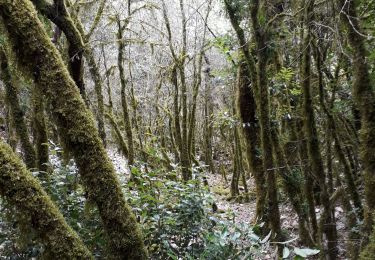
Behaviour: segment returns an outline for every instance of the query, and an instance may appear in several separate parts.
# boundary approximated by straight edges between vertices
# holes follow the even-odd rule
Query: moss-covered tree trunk
[[[262,170],[262,160],[258,151],[257,151],[259,135],[258,134],[259,131],[258,120],[256,116],[256,105],[254,95],[254,88],[250,77],[251,73],[246,62],[242,61],[239,65],[237,77],[237,104],[242,126],[241,128],[246,141],[246,154],[248,162],[249,162],[250,170],[254,176],[257,196],[256,211],[256,217],[261,220],[263,218],[266,199],[266,193],[265,176]]]
[[[64,0],[54,0],[52,4],[44,0],[32,0],[38,11],[49,19],[62,31],[63,31],[68,41],[69,67],[70,73],[72,77],[79,89],[82,97],[88,106],[88,99],[86,95],[84,76],[84,61],[83,57],[85,57],[88,63],[89,70],[95,86],[95,91],[97,95],[98,107],[97,119],[99,132],[101,139],[106,147],[106,136],[104,122],[104,104],[102,91],[103,85],[98,66],[96,63],[92,49],[88,42],[91,35],[97,26],[103,11],[105,0],[101,1],[97,14],[88,34],[86,36],[82,25],[79,20],[73,20],[66,7]]]
[[[304,245],[313,246],[313,241],[311,239],[308,228],[308,218],[307,211],[303,208],[304,200],[304,195],[302,189],[302,179],[299,172],[294,169],[292,169],[287,161],[284,150],[282,148],[279,139],[279,132],[276,126],[272,126],[272,142],[273,148],[276,161],[281,178],[283,182],[284,189],[291,203],[294,210],[297,213],[299,228],[298,227],[299,237]]]
[[[84,45],[83,40],[81,35],[74,23],[65,5],[64,0],[54,0],[53,3],[47,2],[44,0],[32,0],[37,9],[45,16],[49,19],[62,31],[63,31],[68,41],[69,67],[70,72],[72,77],[80,91],[82,97],[87,103],[87,99],[84,81],[84,59],[83,61]]]
[[[117,20],[118,29],[117,33],[118,49],[118,68],[120,77],[121,91],[121,102],[123,110],[124,123],[128,146],[128,161],[129,165],[134,165],[134,148],[133,139],[132,126],[129,111],[126,93],[126,88],[127,82],[123,65],[124,59],[124,54],[125,46],[123,36],[123,27],[121,23],[120,19]]]
[[[189,154],[193,159],[195,156],[195,149],[196,121],[197,99],[202,82],[202,73],[203,59],[205,55],[205,49],[204,51],[206,40],[207,26],[205,26],[203,32],[202,41],[202,45],[200,49],[200,52],[198,56],[197,61],[194,65],[194,69],[193,92],[193,98],[191,106],[192,106],[189,117],[188,124],[188,148]],[[207,11],[205,15],[204,22],[206,25],[211,10],[211,6],[212,0],[209,0],[208,3]]]
[[[172,83],[174,87],[173,100],[173,134],[176,145],[178,149],[176,149],[177,153],[175,153],[175,157],[177,162],[180,162],[181,158],[182,146],[182,140],[181,131],[180,120],[179,99],[179,94],[178,77],[176,65],[175,64],[172,68],[170,78]]]
[[[232,143],[232,159],[233,171],[232,175],[230,192],[231,194],[231,198],[236,199],[236,198],[239,194],[239,179],[241,174],[240,169],[239,161],[238,159],[239,155],[238,150],[238,135],[235,133],[239,131],[237,130],[235,126],[232,130],[233,130],[234,139],[234,143]]]
[[[366,219],[367,223],[367,228],[369,231],[373,229],[373,221],[375,209],[375,100],[374,85],[370,78],[369,69],[370,68],[367,57],[368,56],[362,31],[359,22],[356,7],[358,1],[344,1],[340,0],[341,18],[347,29],[348,33],[347,35],[349,43],[353,50],[352,55],[353,73],[354,79],[352,87],[353,96],[356,104],[360,112],[361,121],[360,140],[361,157],[364,170],[365,186],[365,193],[368,210],[368,215]]]
[[[226,0],[224,2],[232,25],[236,33],[244,59],[239,65],[237,83],[237,106],[239,107],[238,111],[240,115],[241,121],[244,125],[243,130],[246,141],[247,153],[247,157],[251,171],[255,178],[257,196],[256,211],[256,219],[260,220],[264,219],[267,192],[265,182],[265,176],[262,170],[262,161],[258,152],[257,151],[259,144],[259,125],[258,120],[256,117],[256,108],[255,95],[257,84],[257,75],[255,65],[253,58],[250,54],[249,45],[246,40],[244,31],[241,27],[239,17],[232,5],[232,2]]]
[[[49,38],[37,16],[34,8],[29,0],[0,0],[0,14],[2,18],[2,23],[9,33],[10,42],[19,59],[26,71],[33,75],[35,83],[45,95],[52,108],[52,112],[56,120],[60,134],[66,146],[74,156],[82,178],[82,182],[91,200],[95,202],[98,207],[101,219],[109,240],[110,252],[114,258],[131,259],[147,259],[147,253],[135,217],[126,203],[113,167],[107,155],[96,128],[92,114],[87,109],[74,82],[70,77],[68,71],[64,65],[61,57]]]
[[[320,233],[319,240],[323,256],[324,254],[323,232],[326,236],[328,247],[328,252],[330,259],[336,259],[337,253],[337,241],[336,226],[334,222],[334,216],[332,213],[332,208],[330,202],[326,181],[326,177],[322,160],[318,135],[316,125],[311,90],[311,79],[312,75],[311,68],[311,46],[312,36],[311,38],[312,31],[311,24],[313,20],[314,0],[307,0],[306,5],[307,7],[305,11],[305,23],[307,27],[307,32],[303,43],[304,51],[302,57],[303,61],[302,62],[301,74],[302,84],[303,100],[304,130],[307,141],[308,155],[313,175],[318,181],[321,192],[320,197],[324,210],[320,222],[322,223]]]
[[[358,191],[358,189],[355,183],[354,175],[351,168],[350,164],[346,157],[342,143],[338,135],[338,131],[336,121],[331,111],[326,104],[326,100],[324,92],[323,73],[322,64],[323,60],[319,48],[316,48],[316,64],[318,73],[319,95],[320,104],[323,110],[327,117],[327,123],[328,127],[331,131],[330,135],[331,134],[335,143],[335,148],[337,156],[340,162],[343,166],[343,168],[347,189],[347,193],[350,197],[357,211],[358,216],[360,221],[364,220],[363,219],[363,209],[361,200]],[[328,189],[330,189],[330,185],[328,185]]]
[[[20,141],[22,151],[25,163],[29,169],[36,168],[36,155],[35,150],[29,137],[29,133],[27,127],[24,116],[24,113],[21,108],[19,101],[19,92],[16,85],[14,80],[12,79],[11,72],[6,54],[6,52],[4,48],[0,46],[0,78],[3,82],[5,87],[6,93],[6,98],[10,108],[11,116],[16,132]]]
[[[36,152],[37,166],[38,170],[44,173],[47,173],[49,169],[48,165],[49,159],[49,152],[47,128],[46,123],[44,109],[44,103],[43,99],[44,97],[40,91],[40,89],[34,86],[33,93],[33,114],[34,119],[33,121],[35,136],[34,144],[35,142]]]
[[[84,53],[85,58],[86,58],[89,69],[92,79],[94,83],[94,86],[97,98],[97,120],[99,135],[105,147],[107,143],[104,120],[104,105],[103,86],[103,82],[102,78],[100,74],[99,68],[95,60],[94,54],[92,50],[88,47],[87,47]]]
[[[215,173],[215,169],[213,159],[213,125],[212,118],[213,114],[212,93],[210,69],[209,59],[205,56],[205,60],[208,67],[204,71],[205,78],[204,76],[205,81],[204,86],[204,157],[205,163],[209,166],[209,170],[211,173]]]
[[[305,197],[307,202],[308,212],[313,239],[317,240],[318,226],[317,222],[317,218],[315,210],[315,205],[313,189],[314,179],[311,172],[311,168],[309,162],[307,148],[307,143],[303,129],[303,123],[301,119],[296,119],[295,126],[296,124],[298,143],[298,151],[301,168],[300,168],[304,178],[303,188]]]
[[[181,58],[179,58],[177,63],[180,77],[181,89],[181,95],[182,117],[181,130],[182,134],[181,153],[181,157],[182,175],[184,180],[186,181],[192,178],[191,164],[189,151],[188,136],[188,125],[187,90],[187,85],[185,71],[185,66],[187,51],[187,22],[186,18],[184,0],[179,0],[181,15],[182,13],[182,18],[181,22],[182,26],[182,42]]]
[[[123,156],[128,157],[129,154],[127,145],[121,133],[120,127],[118,125],[116,121],[112,112],[113,111],[109,111],[109,112],[105,114],[106,118],[109,120],[110,124],[115,132],[117,141],[118,141],[119,147],[123,155]]]
[[[91,254],[77,235],[68,225],[59,211],[37,181],[13,152],[9,146],[0,141],[0,195],[15,208],[18,214],[22,215],[22,221],[27,221],[31,228],[35,230],[45,249],[43,256],[46,259],[93,259]]]
[[[274,168],[273,153],[271,135],[271,130],[269,106],[269,95],[267,70],[269,51],[268,43],[270,35],[267,26],[261,24],[259,18],[261,14],[268,11],[265,8],[265,3],[261,4],[259,0],[252,1],[251,10],[251,19],[257,51],[257,90],[256,101],[258,110],[261,133],[261,142],[263,161],[263,171],[266,177],[267,189],[267,200],[268,208],[267,217],[269,225],[274,234],[280,237],[281,233],[280,215],[278,205],[278,201],[276,181],[276,176]]]
[[[341,1],[340,2],[341,17],[347,29],[349,43],[353,50],[352,57],[354,82],[353,80],[352,90],[356,106],[360,112],[361,123],[360,126],[360,153],[364,170],[365,186],[365,193],[367,205],[366,228],[369,234],[373,229],[373,233],[370,239],[370,243],[361,254],[361,259],[371,259],[375,254],[375,229],[373,228],[375,207],[375,119],[375,100],[374,85],[370,77],[367,51],[365,45],[365,40],[360,26],[356,8],[357,1]]]

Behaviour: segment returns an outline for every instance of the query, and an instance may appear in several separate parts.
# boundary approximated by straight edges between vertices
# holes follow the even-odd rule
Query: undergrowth
[[[199,169],[195,169],[193,180],[185,183],[170,177],[178,175],[178,167],[171,172],[159,170],[145,172],[144,167],[133,167],[131,171],[131,181],[127,181],[124,173],[118,173],[126,198],[136,215],[139,223],[143,230],[145,244],[147,248],[151,259],[260,259],[269,246],[269,236],[262,239],[255,234],[252,227],[248,225],[238,225],[224,215],[214,211],[212,205],[214,201],[210,192],[203,186]],[[57,205],[69,224],[79,235],[97,259],[106,259],[106,239],[95,205],[86,198],[74,161],[64,162],[59,148],[52,145],[50,163],[49,167],[53,170],[48,179],[43,178],[41,182],[43,186]],[[39,256],[43,249],[30,228],[18,223],[12,222],[16,213],[0,200],[0,257],[7,259],[28,259]],[[32,173],[37,177],[42,174],[38,172]]]

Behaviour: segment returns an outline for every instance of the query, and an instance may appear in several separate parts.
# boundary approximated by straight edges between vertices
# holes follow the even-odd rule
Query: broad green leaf
[[[320,251],[320,250],[305,248],[299,248],[295,247],[294,250],[295,254],[306,258],[306,257],[318,254]]]
[[[283,252],[283,257],[282,255],[283,259],[284,259],[289,257],[290,253],[290,251],[288,247],[284,247]]]

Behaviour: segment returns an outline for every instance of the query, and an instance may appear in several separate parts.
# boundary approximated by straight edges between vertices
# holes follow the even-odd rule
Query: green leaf
[[[283,251],[283,255],[282,258],[284,259],[289,257],[290,253],[290,251],[288,247],[284,247]]]
[[[234,241],[236,241],[241,235],[241,233],[237,232],[235,232],[232,237],[231,239]]]
[[[294,250],[295,254],[302,257],[306,258],[306,257],[318,254],[321,251],[319,250],[307,248],[299,248],[295,247]]]
[[[271,237],[272,231],[270,231],[268,235],[260,242],[262,244],[267,243],[265,242],[269,241],[270,237]]]

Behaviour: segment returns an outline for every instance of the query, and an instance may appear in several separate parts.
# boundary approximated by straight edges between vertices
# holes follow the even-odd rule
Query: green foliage
[[[240,120],[238,118],[227,111],[225,110],[218,112],[214,119],[214,127],[221,128],[219,127],[229,128],[231,129],[238,125],[240,122]]]
[[[281,99],[289,101],[288,103],[293,103],[293,99],[294,100],[300,97],[302,93],[301,88],[300,86],[295,79],[295,73],[292,68],[290,68],[282,67],[278,73],[274,76],[272,88],[273,88],[273,95],[275,96],[279,96]]]
[[[254,232],[251,227],[246,225],[238,226],[222,218],[212,211],[213,199],[208,191],[200,185],[201,181],[198,177],[186,184],[168,179],[169,173],[157,171],[145,173],[140,169],[133,167],[132,171],[133,181],[128,183],[122,178],[122,185],[129,203],[135,212],[138,220],[143,228],[145,243],[152,259],[238,259],[251,257],[259,253],[259,249],[266,245]],[[59,208],[69,225],[76,231],[93,254],[100,258],[107,257],[107,245],[105,236],[96,207],[86,198],[86,194],[81,185],[76,165],[71,161],[64,163],[61,149],[51,143],[50,158],[50,166],[53,171],[47,180],[41,181],[44,188]],[[0,222],[2,233],[0,240],[1,249],[0,254],[9,257],[19,256],[25,258],[38,257],[43,249],[38,243],[32,231],[22,232],[17,224],[12,223],[15,212],[10,210],[3,202],[1,206]],[[39,176],[39,172],[33,172],[34,176]]]
[[[223,53],[226,54],[233,50],[234,46],[233,45],[233,37],[232,37],[228,34],[221,36],[214,39],[212,44],[217,48]]]
[[[262,252],[269,247],[269,236],[262,239],[256,235],[257,226],[237,225],[230,221],[223,218],[220,214],[212,212],[213,197],[201,184],[199,176],[195,175],[195,179],[186,183],[168,180],[169,173],[162,171],[154,171],[146,174],[140,169],[133,167],[132,171],[133,181],[128,183],[122,178],[122,186],[127,196],[129,202],[136,214],[138,220],[143,228],[145,243],[152,259],[250,259],[261,256]],[[48,179],[42,182],[45,189],[58,206],[68,223],[79,235],[90,250],[99,258],[106,257],[107,242],[100,221],[98,212],[91,202],[85,198],[85,193],[81,185],[76,165],[71,161],[65,164],[61,158],[62,150],[51,143],[50,158],[50,166],[53,170]],[[0,237],[1,255],[11,257],[17,256],[23,258],[38,257],[43,250],[32,231],[21,232],[20,224],[13,225],[14,213],[4,202],[1,206],[0,225],[2,233]],[[298,259],[316,254],[317,250],[288,247],[288,242],[282,243],[285,247],[283,253],[284,258],[294,257]],[[35,176],[39,176],[39,172],[34,172]]]
[[[288,82],[292,80],[295,74],[292,68],[288,68],[282,67],[275,77],[276,79],[281,81]]]
[[[145,174],[134,168],[133,172],[134,182],[129,183],[130,190],[129,203],[135,210],[145,235],[145,243],[152,259],[239,259],[243,257],[250,257],[257,253],[260,246],[260,240],[248,226],[237,226],[232,223],[221,220],[212,211],[211,205],[213,201],[211,196],[205,188],[201,186],[198,178],[185,184],[166,179],[167,174],[160,172],[152,172]]]
[[[234,39],[231,35],[227,34],[225,34],[225,35],[217,37],[213,40],[212,39],[212,44],[215,48],[219,50],[220,53],[224,54],[228,62],[233,63],[235,58],[239,58],[241,54],[241,52],[236,50],[235,46],[234,45],[235,40]],[[235,67],[231,69],[235,70]]]
[[[282,252],[282,259],[297,259],[295,260],[302,259],[306,259],[312,256],[319,254],[320,250],[315,249],[305,248],[294,247],[290,245],[291,243],[292,242],[296,240],[297,239],[293,239],[291,240],[279,243],[280,244],[284,246]]]
[[[78,174],[78,170],[72,159],[67,163],[65,163],[60,159],[64,156],[61,154],[62,150],[58,147],[51,144],[51,150],[50,167],[54,170],[47,181],[41,181],[44,188],[59,207],[60,211],[69,224],[79,235],[84,241],[87,247],[97,256],[103,255],[103,250],[106,246],[104,235],[101,225],[97,209],[90,200],[86,199],[84,190],[80,183],[80,179]],[[38,176],[39,172],[33,173]]]

